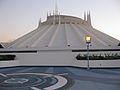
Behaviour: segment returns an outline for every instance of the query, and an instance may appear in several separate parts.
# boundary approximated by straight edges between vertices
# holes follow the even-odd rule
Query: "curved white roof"
[[[110,36],[95,29],[91,26],[91,21],[89,13],[86,20],[86,14],[84,17],[84,21],[83,19],[71,16],[60,15],[56,15],[48,16],[46,21],[41,23],[40,21],[39,24],[38,28],[27,34],[10,43],[7,48],[69,48],[67,47],[74,48],[84,48],[86,47],[86,43],[85,38],[87,36],[91,36],[92,40],[91,41],[91,47],[104,47],[117,46],[119,42],[120,41]]]

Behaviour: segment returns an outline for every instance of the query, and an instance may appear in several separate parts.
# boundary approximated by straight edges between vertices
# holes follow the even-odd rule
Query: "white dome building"
[[[84,19],[79,18],[77,17],[62,15],[55,14],[47,16],[47,20],[44,22],[39,21],[39,25],[36,29],[29,33],[8,44],[2,44],[0,45],[4,47],[4,49],[0,49],[0,53],[5,54],[11,54],[11,53],[16,55],[16,60],[12,62],[11,61],[11,65],[31,65],[50,66],[71,66],[86,67],[87,65],[87,61],[85,60],[79,60],[81,61],[76,60],[76,57],[79,53],[84,54],[85,54],[87,50],[86,47],[86,42],[85,38],[86,36],[90,36],[92,38],[90,46],[90,53],[94,54],[115,53],[120,53],[120,48],[118,45],[120,41],[100,31],[95,29],[91,24],[91,19],[90,12],[86,14],[84,14]],[[91,61],[91,67],[119,67],[120,63],[117,59],[117,61],[114,60],[113,62],[112,60],[107,62],[103,60],[102,61],[98,60],[100,61]],[[4,66],[4,64],[0,64],[3,66]],[[9,64],[10,66],[10,61]]]
[[[6,48],[55,48],[64,49],[68,48],[75,49],[85,49],[86,47],[86,43],[85,38],[86,36],[90,36],[92,38],[91,47],[92,48],[102,48],[104,47],[109,48],[113,47],[118,46],[119,40],[116,39],[108,35],[97,30],[92,27],[91,22],[90,14],[88,14],[84,16],[84,20],[80,18],[71,16],[61,15],[56,15],[48,16],[46,21],[45,22],[41,22],[40,20],[38,28],[18,39],[10,43]]]

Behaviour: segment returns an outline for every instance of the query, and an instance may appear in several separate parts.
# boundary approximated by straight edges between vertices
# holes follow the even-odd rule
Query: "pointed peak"
[[[41,18],[40,17],[39,22],[41,22]]]
[[[87,14],[89,18],[90,16],[90,11],[91,10],[87,11]]]
[[[89,11],[89,16],[90,14],[90,9]]]
[[[49,15],[47,11],[47,13],[47,18]]]
[[[86,16],[86,12],[84,12],[84,21],[88,20],[87,19]]]
[[[87,11],[87,19],[89,15],[89,11]]]
[[[38,27],[41,26],[41,18],[39,19],[39,23]]]
[[[51,16],[51,12],[49,12],[49,16]]]
[[[53,11],[53,15],[55,15],[54,9]]]
[[[91,18],[90,11],[87,11],[87,22],[90,26],[91,24]]]

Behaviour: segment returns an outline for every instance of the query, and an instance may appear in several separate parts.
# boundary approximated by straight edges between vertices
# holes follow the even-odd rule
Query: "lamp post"
[[[90,69],[89,64],[89,48],[91,41],[91,37],[90,36],[86,36],[86,40],[87,48],[87,69]]]

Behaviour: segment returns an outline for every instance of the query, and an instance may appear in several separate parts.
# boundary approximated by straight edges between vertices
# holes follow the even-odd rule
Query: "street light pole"
[[[90,69],[89,62],[89,45],[91,42],[91,37],[90,36],[86,36],[86,40],[87,48],[87,69]]]
[[[87,69],[90,69],[89,64],[89,43],[87,43]]]

